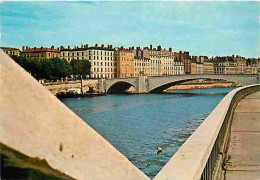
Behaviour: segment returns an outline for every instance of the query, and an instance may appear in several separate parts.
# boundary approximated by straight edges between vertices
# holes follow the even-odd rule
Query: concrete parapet
[[[231,121],[231,116],[232,118],[234,108],[239,100],[243,97],[251,92],[258,91],[260,90],[260,84],[256,85],[252,85],[235,89],[226,95],[224,98],[204,121],[173,156],[169,161],[157,175],[153,180],[164,180],[168,179],[173,180],[188,180],[211,179],[220,179],[222,171],[222,165],[221,161],[226,150],[229,136]]]
[[[141,179],[149,179],[145,174],[138,169],[123,155],[108,142],[54,96],[1,50],[0,53],[1,60],[0,65],[0,71],[1,75],[0,80],[1,91],[0,95],[1,99],[0,108],[0,139],[1,155],[8,158],[9,165],[24,168],[34,169],[44,174],[65,179],[93,179],[98,180],[111,179],[115,180],[123,179],[128,180]]]

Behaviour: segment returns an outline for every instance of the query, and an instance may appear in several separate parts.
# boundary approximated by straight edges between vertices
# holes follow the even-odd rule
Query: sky
[[[42,46],[46,47],[55,46],[79,46],[82,44],[112,44],[117,47],[124,46],[124,47],[137,46],[145,47],[151,44],[154,46],[160,45],[164,48],[172,47],[174,51],[184,50],[189,51],[191,55],[196,55],[221,56],[234,54],[249,57],[260,57],[260,2],[201,2],[167,1],[163,2],[153,1],[140,1],[108,2],[104,1],[84,2],[74,2],[64,1],[62,2],[3,2],[0,4],[1,12],[1,46],[16,47],[20,48],[24,45],[34,47],[38,47]]]

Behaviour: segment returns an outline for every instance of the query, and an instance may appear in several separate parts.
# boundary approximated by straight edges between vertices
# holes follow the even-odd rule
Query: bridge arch
[[[109,94],[116,94],[125,93],[127,89],[128,90],[130,87],[134,86],[132,87],[136,88],[135,85],[132,84],[132,83],[124,81],[118,81],[108,87],[107,92]]]
[[[158,93],[162,92],[167,89],[175,85],[182,84],[180,83],[196,80],[202,79],[215,80],[219,80],[228,81],[230,80],[228,80],[224,78],[218,78],[202,77],[198,77],[196,78],[191,78],[176,80],[169,81],[165,83],[161,84],[156,87],[152,88],[154,89],[149,90],[149,93]],[[236,81],[229,81],[231,82],[235,82]]]

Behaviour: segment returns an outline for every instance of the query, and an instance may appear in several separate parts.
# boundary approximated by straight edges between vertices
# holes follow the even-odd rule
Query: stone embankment
[[[197,89],[214,88],[221,88],[236,87],[241,85],[237,83],[233,83],[231,82],[229,83],[216,83],[200,84],[191,84],[179,85],[173,86],[167,89],[168,90],[180,90]]]
[[[75,83],[71,83],[57,84],[43,84],[52,94],[56,95],[58,92],[63,91],[67,91],[68,89],[75,88],[79,88],[81,87],[81,83],[79,82],[73,82]]]

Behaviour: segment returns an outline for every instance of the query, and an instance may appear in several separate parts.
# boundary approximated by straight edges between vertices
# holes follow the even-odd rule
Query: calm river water
[[[175,90],[174,93],[166,94],[153,94],[131,95],[110,95],[90,98],[62,99],[64,103],[105,138],[123,154],[137,167],[150,177],[154,177],[193,132],[217,105],[226,94],[234,88],[215,88],[211,89],[183,90]],[[157,155],[156,146],[160,146],[163,150],[162,154]]]

